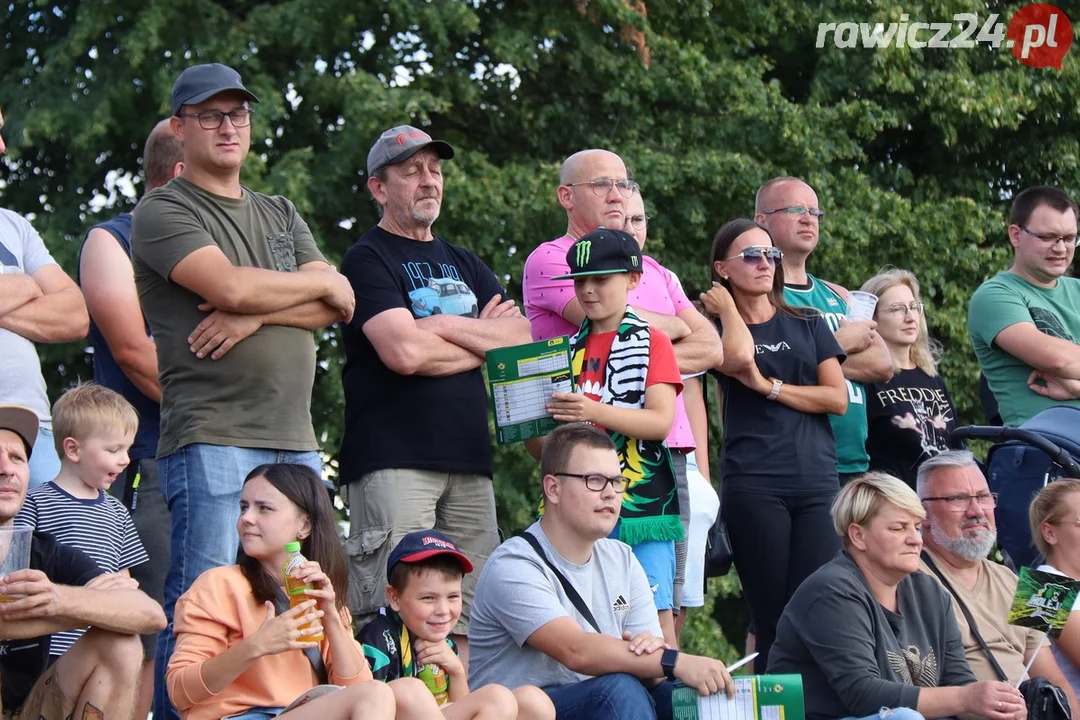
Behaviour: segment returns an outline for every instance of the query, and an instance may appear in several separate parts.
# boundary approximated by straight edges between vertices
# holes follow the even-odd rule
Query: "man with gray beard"
[[[492,482],[492,453],[488,429],[486,388],[480,368],[487,350],[531,341],[530,325],[504,291],[494,273],[472,252],[438,238],[431,230],[440,213],[443,190],[442,162],[455,156],[451,146],[412,126],[397,126],[381,134],[367,158],[367,187],[378,207],[381,219],[346,252],[341,271],[352,283],[358,307],[343,333],[346,360],[343,372],[345,425],[339,458],[339,482],[350,509],[350,535],[346,547],[350,562],[349,603],[360,627],[373,617],[376,610],[386,605],[386,569],[389,552],[408,532],[434,528],[451,537],[470,559],[475,570],[464,578],[462,589],[463,612],[452,634],[467,667],[466,635],[474,581],[499,542]]]
[[[922,527],[924,547],[921,571],[939,579],[953,598],[953,607],[963,640],[966,657],[978,681],[1005,681],[1015,685],[1025,678],[1024,669],[1034,656],[1028,676],[1042,676],[1065,691],[1076,718],[1077,700],[1044,639],[1044,634],[1036,630],[1007,624],[1007,618],[1018,583],[1017,576],[1007,568],[987,559],[996,544],[996,526],[994,512],[996,499],[970,451],[945,451],[925,461],[918,470],[917,492],[928,513]],[[966,606],[998,664],[1008,677],[1000,678],[978,641],[960,604]],[[1002,720],[1009,717],[1021,720],[1014,715],[1000,713]]]

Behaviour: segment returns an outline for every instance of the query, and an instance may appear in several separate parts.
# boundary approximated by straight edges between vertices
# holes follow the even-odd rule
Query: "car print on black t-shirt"
[[[413,312],[416,317],[426,317],[438,314],[443,314],[474,317],[478,317],[478,303],[475,295],[466,283],[450,278],[430,278],[425,286],[409,293]]]

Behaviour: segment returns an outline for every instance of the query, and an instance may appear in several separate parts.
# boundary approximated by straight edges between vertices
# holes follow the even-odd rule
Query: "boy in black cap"
[[[454,720],[489,718],[554,720],[555,710],[547,695],[537,688],[526,686],[511,692],[500,685],[489,685],[471,692],[468,686],[467,672],[449,635],[462,611],[462,577],[473,570],[472,563],[450,538],[435,530],[422,530],[406,534],[391,552],[387,564],[389,606],[356,634],[375,678],[388,683],[403,677],[421,677],[436,696],[445,717]]]
[[[664,443],[674,420],[675,400],[683,385],[670,338],[638,317],[627,303],[628,293],[640,283],[642,263],[640,247],[634,238],[623,231],[600,228],[581,237],[566,253],[570,273],[552,279],[573,279],[576,297],[587,317],[571,342],[573,349],[572,365],[579,393],[554,393],[549,408],[556,420],[567,422],[589,422],[607,430],[616,445],[623,473],[629,480],[616,530],[617,538],[630,545],[647,574],[663,629],[673,631],[673,591],[675,568],[674,542],[683,539],[675,477],[669,449]]]

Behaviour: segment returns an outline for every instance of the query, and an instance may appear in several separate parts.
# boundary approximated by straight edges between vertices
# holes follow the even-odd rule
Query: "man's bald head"
[[[167,183],[180,172],[184,158],[184,147],[171,128],[169,118],[159,122],[151,132],[145,144],[143,158],[143,168],[147,191],[152,190]]]
[[[782,176],[770,180],[760,187],[756,194],[755,205],[755,214],[763,212],[768,209],[772,209],[773,197],[778,191],[792,184],[803,186],[809,188],[810,186],[799,178],[791,176]]]
[[[575,153],[565,159],[560,172],[560,185],[590,180],[592,177],[586,177],[595,166],[609,162],[616,163],[625,167],[622,160],[617,154],[601,149],[587,149]]]
[[[628,175],[624,162],[617,154],[601,149],[590,149],[575,153],[565,160],[562,167],[557,195],[560,205],[567,211],[568,225],[568,234],[576,238],[600,228],[621,229],[625,222],[626,196],[613,183],[605,193],[602,189],[597,195],[596,186],[589,183],[605,179],[616,182],[628,180]]]

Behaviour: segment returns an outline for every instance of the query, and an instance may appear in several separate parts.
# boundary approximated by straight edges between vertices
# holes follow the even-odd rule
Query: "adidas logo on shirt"
[[[630,605],[623,595],[619,595],[612,604],[613,613],[622,613],[630,611]]]

